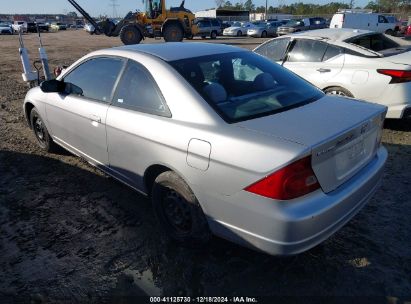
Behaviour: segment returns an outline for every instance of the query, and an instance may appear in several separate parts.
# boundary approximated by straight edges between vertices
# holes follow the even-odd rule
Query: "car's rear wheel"
[[[216,39],[217,37],[217,32],[216,31],[212,31],[210,35],[211,40],[212,39]]]
[[[38,112],[36,108],[33,108],[30,113],[30,123],[39,146],[45,151],[48,152],[52,152],[56,150],[57,146],[54,142],[49,134],[49,133],[43,120]]]
[[[267,32],[265,31],[263,31],[261,35],[261,38],[266,38],[267,36]]]
[[[237,37],[238,37],[242,36],[242,32],[240,31],[237,32]]]
[[[195,196],[185,181],[175,173],[171,171],[166,171],[159,175],[155,180],[152,191],[152,199],[154,211],[162,227],[168,236],[174,240],[185,245],[194,246],[203,245],[209,241],[211,235],[206,218]]]
[[[336,95],[348,97],[354,97],[352,93],[345,89],[341,87],[330,87],[326,89],[325,88],[324,92],[329,95]]]

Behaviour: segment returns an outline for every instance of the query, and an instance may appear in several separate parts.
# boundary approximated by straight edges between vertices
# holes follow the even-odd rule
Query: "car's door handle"
[[[101,123],[101,117],[100,117],[96,115],[91,115],[93,114],[89,115],[89,119],[92,121],[96,122]]]
[[[316,70],[321,73],[326,73],[331,72],[331,69],[327,69],[321,68]]]

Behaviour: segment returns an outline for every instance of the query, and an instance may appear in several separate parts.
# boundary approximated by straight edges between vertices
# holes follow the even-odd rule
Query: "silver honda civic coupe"
[[[58,145],[81,157],[117,179],[151,198],[155,215],[167,234],[181,244],[202,245],[214,234],[237,243],[275,255],[286,255],[300,253],[322,242],[349,221],[366,203],[379,186],[388,152],[381,144],[382,129],[387,107],[347,98],[327,95],[286,69],[250,51],[226,45],[198,43],[168,43],[127,46],[92,52],[71,65],[55,80],[46,81],[29,91],[24,102],[24,112],[40,146],[47,151],[52,151]]]

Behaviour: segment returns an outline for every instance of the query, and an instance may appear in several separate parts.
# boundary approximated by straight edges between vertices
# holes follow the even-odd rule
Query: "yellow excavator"
[[[179,42],[186,38],[190,39],[199,32],[198,28],[194,23],[195,15],[189,10],[184,7],[184,0],[179,7],[171,7],[168,11],[166,8],[166,0],[145,0],[145,12],[130,12],[121,20],[116,25],[112,20],[108,19],[97,22],[74,0],[68,0],[80,13],[84,18],[94,26],[95,34],[105,34],[106,36],[119,37],[125,45],[138,44],[146,37],[156,38],[157,37],[163,37],[166,42]]]

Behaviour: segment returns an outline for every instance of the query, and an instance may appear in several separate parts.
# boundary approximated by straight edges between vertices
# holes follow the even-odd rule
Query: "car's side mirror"
[[[41,90],[45,93],[63,93],[65,90],[65,84],[63,81],[55,80],[57,79],[53,79],[51,80],[43,81],[40,85]]]
[[[83,90],[79,87],[71,83],[66,83],[62,81],[54,79],[53,80],[43,81],[40,85],[41,90],[46,93],[58,93],[68,95],[72,94],[79,95],[83,95]]]

